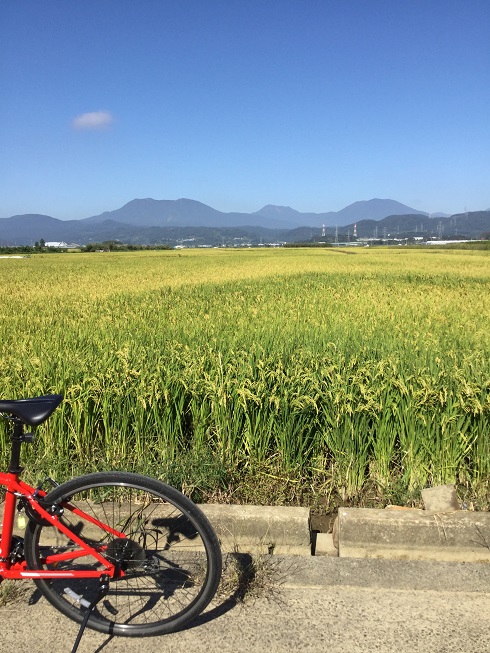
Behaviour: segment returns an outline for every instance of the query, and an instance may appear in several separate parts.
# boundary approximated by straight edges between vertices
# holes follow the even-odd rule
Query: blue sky
[[[395,199],[421,211],[452,213],[490,208],[490,2],[484,0],[39,0],[1,0],[0,13],[0,217],[33,212],[74,220],[117,208],[134,198],[196,199],[223,211],[256,211],[266,204],[288,205],[300,211],[320,212],[340,209],[355,201],[377,197]]]

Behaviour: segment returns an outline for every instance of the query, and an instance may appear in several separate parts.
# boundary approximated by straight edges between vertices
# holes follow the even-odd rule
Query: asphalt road
[[[484,653],[490,650],[490,565],[326,558],[276,558],[259,563],[256,589],[252,586],[243,603],[238,603],[229,597],[233,590],[231,585],[210,609],[185,631],[162,637],[141,639],[111,638],[92,631],[85,631],[78,653],[184,652],[237,653],[307,651],[337,653]],[[22,600],[0,608],[0,653],[23,651],[31,653],[69,653],[79,628],[57,612],[42,598],[29,605],[30,589]]]

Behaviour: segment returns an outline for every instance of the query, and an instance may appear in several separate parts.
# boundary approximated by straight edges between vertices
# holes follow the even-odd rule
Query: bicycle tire
[[[134,637],[161,635],[181,629],[205,609],[215,594],[220,581],[222,564],[220,546],[212,526],[201,510],[178,490],[155,479],[132,473],[118,472],[101,472],[78,477],[64,483],[49,492],[43,502],[63,508],[61,520],[81,538],[100,550],[105,557],[120,560],[125,550],[121,565],[125,573],[122,578],[110,580],[108,593],[95,607],[87,623],[88,627],[107,634]],[[79,548],[62,533],[42,520],[30,519],[25,534],[25,558],[29,569],[102,569],[102,564],[91,555],[56,563],[55,567],[45,564],[46,556]],[[88,605],[98,595],[99,579],[35,579],[36,586],[51,604],[69,618],[81,623]],[[67,504],[79,508],[125,533],[128,539],[117,538],[73,514]]]

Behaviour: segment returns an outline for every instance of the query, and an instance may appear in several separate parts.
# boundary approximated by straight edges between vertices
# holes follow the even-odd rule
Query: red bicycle
[[[221,576],[221,552],[214,530],[200,509],[179,491],[157,480],[134,473],[116,472],[92,473],[58,484],[49,477],[35,489],[19,479],[22,469],[20,462],[21,445],[33,441],[34,434],[25,432],[25,426],[35,427],[47,420],[62,400],[61,395],[48,395],[29,399],[0,401],[0,414],[13,422],[9,471],[0,475],[0,485],[5,487],[4,511],[0,539],[0,579],[33,579],[41,593],[63,614],[81,624],[74,652],[86,626],[104,633],[122,636],[152,636],[164,634],[180,629],[205,609],[216,592]],[[16,511],[25,523],[24,538],[13,533]],[[43,489],[49,483],[52,489]]]

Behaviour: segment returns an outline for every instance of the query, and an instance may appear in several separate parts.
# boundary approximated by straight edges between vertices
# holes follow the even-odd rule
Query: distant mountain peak
[[[276,213],[281,213],[285,211],[288,212],[292,212],[297,213],[299,212],[294,209],[293,210],[290,206],[286,206],[269,204],[263,207],[258,211],[254,213],[259,214],[266,212],[272,211]]]
[[[414,209],[395,200],[388,199],[372,198],[374,199],[358,201],[338,211],[335,215],[342,220],[347,219],[352,222],[359,221],[364,219],[379,220],[390,215],[412,215],[416,214],[427,215],[425,212]]]

